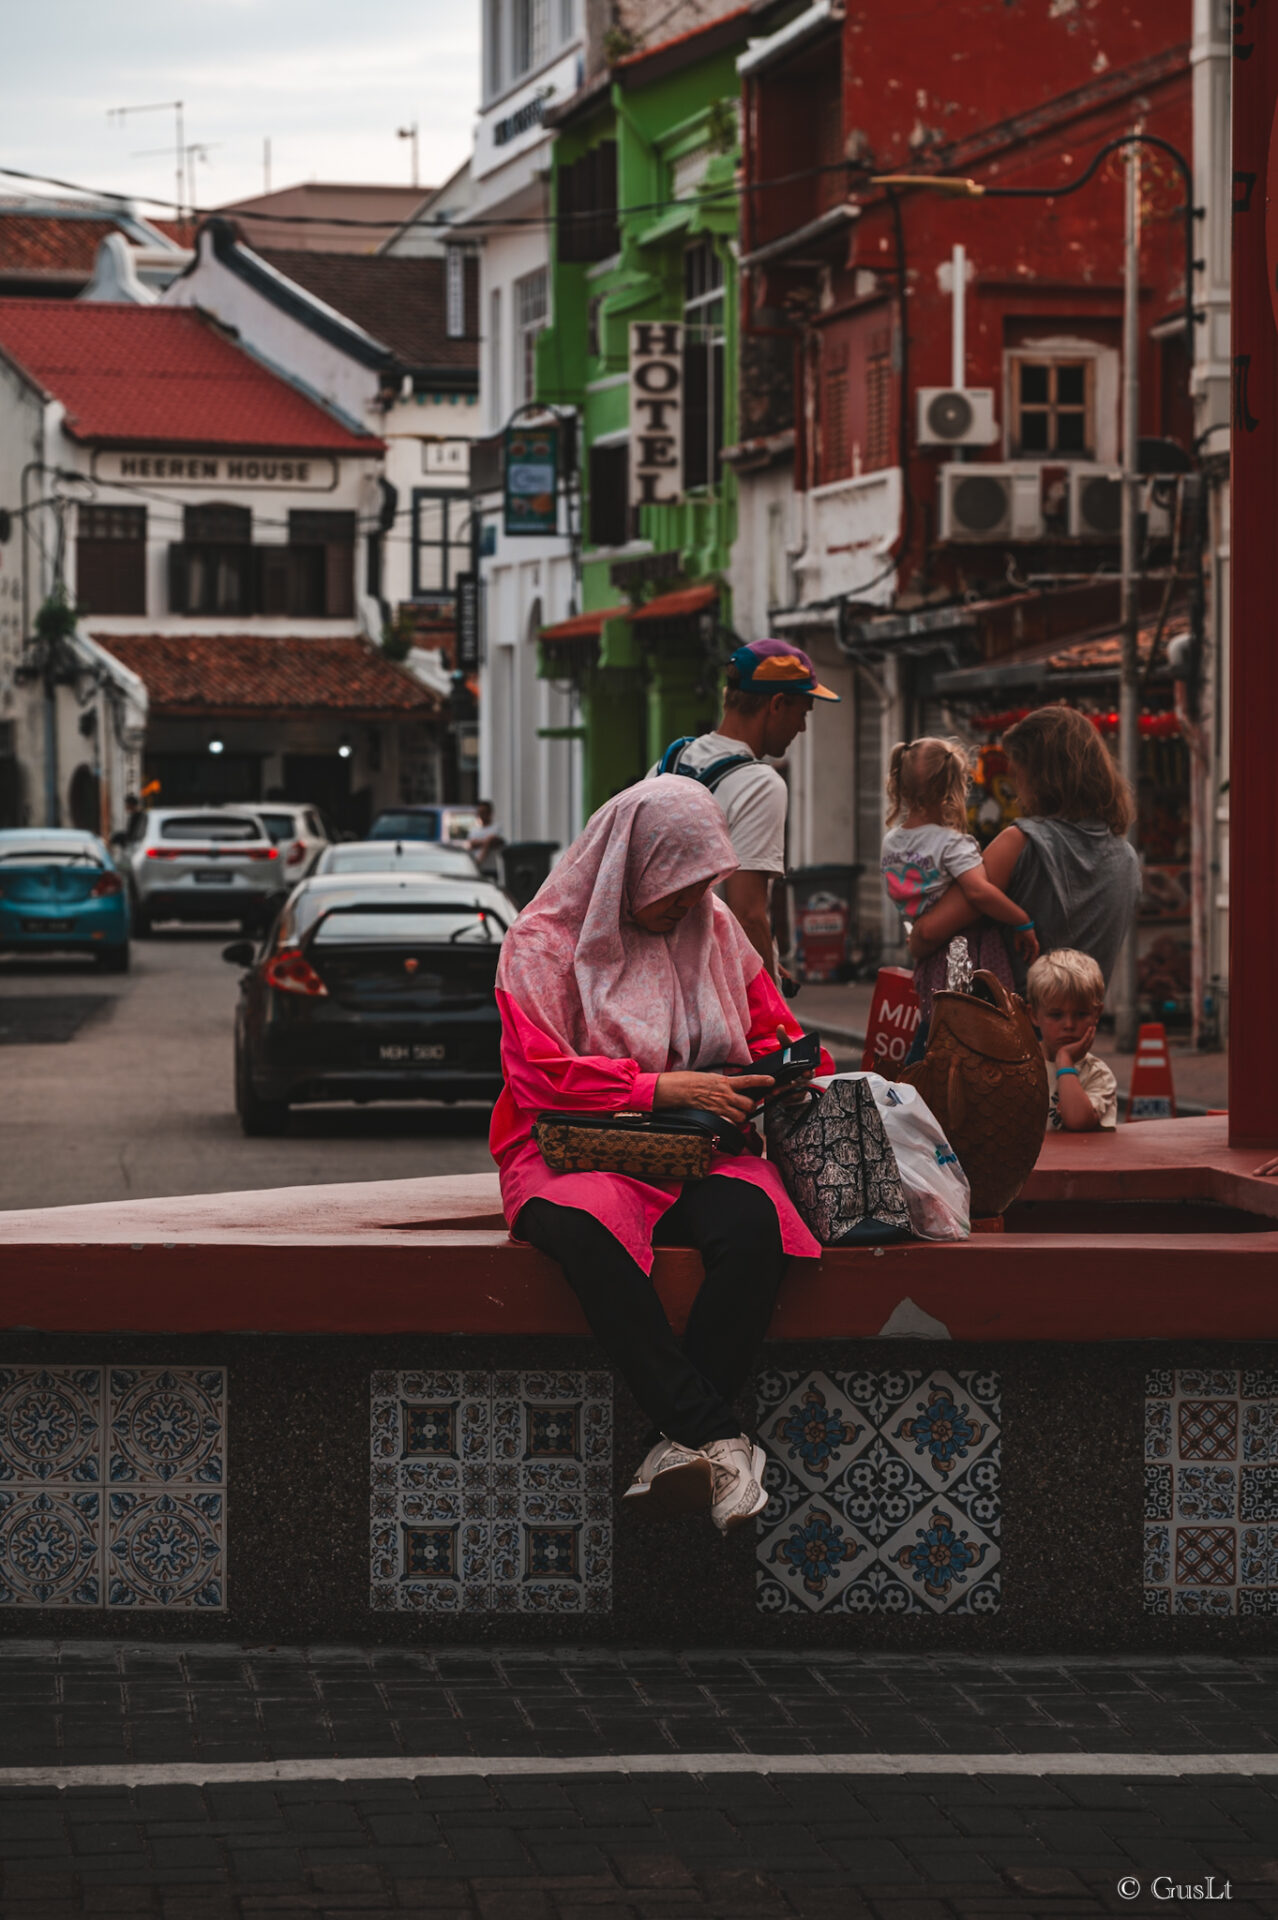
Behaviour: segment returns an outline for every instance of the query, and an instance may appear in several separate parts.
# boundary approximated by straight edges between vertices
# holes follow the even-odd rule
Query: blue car
[[[0,951],[29,952],[73,951],[96,955],[103,971],[122,972],[128,968],[130,923],[127,892],[103,840],[83,830],[30,828],[0,831]]]

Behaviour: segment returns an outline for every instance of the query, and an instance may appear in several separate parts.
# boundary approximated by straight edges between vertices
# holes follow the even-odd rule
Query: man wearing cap
[[[775,979],[779,971],[768,903],[771,882],[785,872],[785,832],[788,790],[779,773],[766,761],[783,757],[798,734],[804,731],[814,700],[838,701],[839,696],[818,683],[809,655],[787,642],[767,638],[738,647],[727,666],[722,719],[715,730],[673,743],[647,777],[666,772],[689,774],[710,788],[722,811],[740,866],[718,889]]]

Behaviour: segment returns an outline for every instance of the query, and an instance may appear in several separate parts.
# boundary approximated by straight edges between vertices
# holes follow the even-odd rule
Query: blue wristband
[[[1027,931],[1035,929],[1035,922],[1031,919],[1016,927],[1014,931]]]
[[[1056,1069],[1057,1079],[1066,1075],[1071,1075],[1075,1077],[1079,1077],[1079,1069],[1075,1067],[1067,1067],[1063,1069],[1059,1068]]]

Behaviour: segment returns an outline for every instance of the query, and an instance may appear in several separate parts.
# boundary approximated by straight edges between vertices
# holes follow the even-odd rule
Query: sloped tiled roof
[[[0,348],[43,389],[66,405],[66,431],[79,440],[123,446],[216,447],[347,453],[381,451],[380,441],[352,429],[241,350],[210,321],[193,309],[131,304],[14,299],[0,301]]]
[[[389,347],[404,367],[416,370],[436,368],[475,369],[479,368],[477,338],[448,338],[446,323],[446,263],[443,258],[272,250],[261,252],[271,266]],[[469,326],[474,329],[477,306],[478,264],[472,257],[465,262],[466,284],[465,312]]]
[[[170,717],[290,715],[329,713],[358,718],[424,717],[438,710],[438,701],[420,683],[386,657],[372,643],[354,636],[311,638],[251,634],[191,635],[95,634],[98,643],[141,678],[147,687],[151,713]]]
[[[109,216],[62,217],[51,214],[0,211],[0,278],[9,272],[82,274],[86,280],[91,276],[102,240],[110,233],[124,230]]]

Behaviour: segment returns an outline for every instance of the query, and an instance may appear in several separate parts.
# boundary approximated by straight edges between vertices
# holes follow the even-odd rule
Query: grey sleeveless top
[[[1139,858],[1130,843],[1098,821],[1078,822],[1049,817],[1024,817],[1015,822],[1027,840],[1005,891],[1035,922],[1041,952],[1068,946],[1094,956],[1108,985],[1121,945],[1133,925],[1140,891]],[[1018,986],[1024,983],[1025,966],[1013,953],[1012,962]]]

